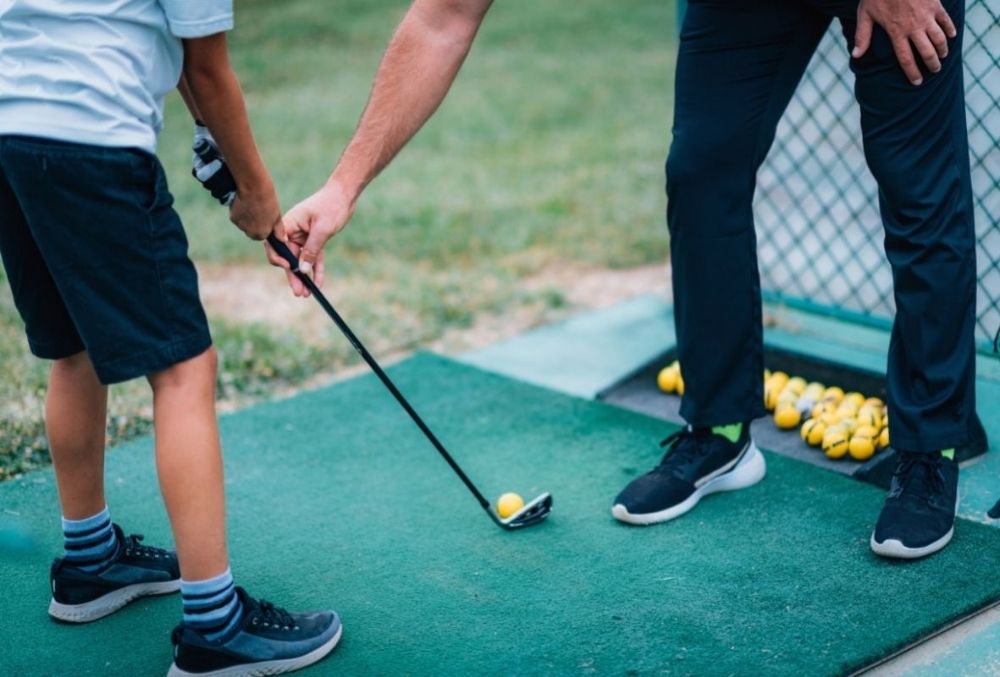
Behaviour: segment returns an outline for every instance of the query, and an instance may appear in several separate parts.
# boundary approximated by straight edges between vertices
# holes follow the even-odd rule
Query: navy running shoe
[[[50,573],[52,596],[48,612],[56,620],[74,623],[90,622],[111,614],[137,598],[176,592],[180,587],[180,575],[176,555],[173,551],[142,545],[143,535],[124,536],[122,529],[114,523],[118,548],[113,560],[105,567],[93,573],[84,572],[61,559],[54,560]]]
[[[749,424],[744,424],[739,438],[735,443],[723,436],[712,433],[711,429],[687,427],[663,440],[660,447],[669,447],[661,462],[650,472],[632,481],[616,498],[612,510],[613,516],[620,521],[637,525],[647,525],[674,519],[694,508],[701,498],[711,493],[741,489],[757,483],[764,477],[766,470],[765,459],[749,436]]]
[[[893,558],[913,559],[926,556],[944,548],[952,539],[958,502],[958,466],[956,462],[937,453],[911,453],[898,451],[899,456],[887,497],[870,540],[870,547],[878,555]]]
[[[303,613],[291,613],[268,602],[250,597],[243,588],[236,586],[236,592],[243,606],[243,616],[233,632],[217,641],[209,642],[198,632],[183,624],[173,630],[174,660],[167,677],[215,676],[240,677],[282,674],[303,668],[319,661],[332,651],[342,636],[342,626],[339,618],[334,611]]]

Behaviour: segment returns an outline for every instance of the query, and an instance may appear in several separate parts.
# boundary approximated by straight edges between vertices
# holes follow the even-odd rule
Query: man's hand
[[[855,59],[863,56],[870,46],[874,24],[881,26],[888,35],[899,63],[909,81],[914,85],[922,85],[923,78],[914,54],[914,50],[930,72],[935,73],[941,70],[940,60],[948,55],[947,40],[957,35],[957,30],[939,0],[861,0],[857,12],[857,25],[852,55]]]
[[[196,120],[194,130],[192,165],[192,174],[221,204],[228,206],[232,204],[236,196],[236,183],[214,138],[208,128]]]
[[[345,227],[353,214],[355,201],[340,183],[333,178],[319,190],[293,207],[284,217],[283,224],[288,246],[299,259],[299,270],[306,274],[312,274],[317,285],[321,286],[324,281],[324,247],[327,241]],[[274,265],[285,269],[291,289],[296,296],[308,296],[309,292],[298,278],[289,271],[287,262],[267,246],[268,260]]]

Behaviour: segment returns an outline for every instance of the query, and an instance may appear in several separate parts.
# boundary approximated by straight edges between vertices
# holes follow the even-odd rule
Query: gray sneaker
[[[87,573],[61,559],[55,559],[50,574],[52,597],[48,611],[51,617],[64,622],[77,623],[90,622],[111,614],[139,597],[172,593],[180,589],[180,575],[176,556],[173,551],[142,545],[142,535],[124,535],[120,527],[114,524],[118,547],[112,562],[97,572]]]
[[[173,630],[174,660],[167,677],[207,676],[236,677],[287,673],[316,663],[332,651],[341,638],[342,628],[339,617],[332,611],[304,613],[291,613],[268,602],[250,597],[243,588],[236,586],[236,592],[243,606],[243,617],[234,632],[229,637],[210,643],[198,632],[182,624]]]

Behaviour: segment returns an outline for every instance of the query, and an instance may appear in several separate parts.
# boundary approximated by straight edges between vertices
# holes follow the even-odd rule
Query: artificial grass
[[[636,529],[613,522],[609,502],[624,483],[658,459],[657,441],[672,429],[658,420],[490,375],[435,356],[421,355],[395,367],[391,373],[470,474],[491,495],[514,489],[526,496],[552,490],[556,507],[548,523],[517,534],[495,528],[381,386],[370,375],[223,418],[234,574],[253,593],[292,607],[331,605],[342,614],[346,631],[341,646],[308,674],[811,674],[835,674],[864,664],[1000,596],[1000,581],[989,573],[1000,554],[1000,531],[960,520],[952,546],[925,561],[900,564],[877,559],[866,543],[883,495],[872,487],[782,457],[768,456],[769,476],[751,490],[709,497],[692,513],[667,525]],[[172,659],[168,633],[179,616],[178,597],[142,601],[107,619],[82,627],[59,626],[46,618],[48,558],[60,545],[52,475],[47,470],[0,486],[0,506],[42,537],[41,550],[16,558],[0,558],[4,623],[0,674],[162,675]],[[150,439],[118,447],[108,458],[109,501],[116,520],[162,544],[170,538],[153,473]]]

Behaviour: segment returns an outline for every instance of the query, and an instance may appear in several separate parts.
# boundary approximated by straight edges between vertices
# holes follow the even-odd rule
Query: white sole
[[[888,539],[880,544],[876,541],[873,534],[870,539],[870,546],[873,552],[884,557],[903,559],[917,559],[934,553],[944,548],[952,539],[954,528],[952,528],[942,537],[930,544],[919,548],[909,548],[900,541],[895,539]]]
[[[954,526],[940,538],[925,546],[917,548],[909,548],[897,539],[888,539],[882,543],[876,542],[874,530],[870,538],[870,548],[876,554],[884,557],[900,559],[917,559],[934,553],[942,549],[949,543],[953,536]],[[960,497],[956,495],[955,512],[957,516]]]
[[[639,514],[631,514],[623,504],[617,504],[612,507],[612,515],[620,521],[635,525],[649,525],[674,519],[692,510],[703,497],[713,493],[738,490],[751,486],[759,482],[766,475],[766,463],[763,456],[752,440],[747,450],[737,465],[727,472],[706,482],[695,490],[689,497],[679,504],[658,512]]]
[[[311,665],[319,661],[331,652],[341,639],[343,626],[341,626],[334,635],[324,644],[309,653],[299,657],[279,660],[266,661],[250,664],[234,666],[215,671],[192,673],[182,670],[173,663],[166,677],[263,677],[291,672]]]
[[[48,611],[49,615],[61,621],[73,623],[85,623],[100,619],[120,609],[134,600],[141,597],[168,594],[176,592],[180,589],[180,579],[171,581],[133,584],[108,593],[92,601],[76,605],[64,604],[52,599]]]

